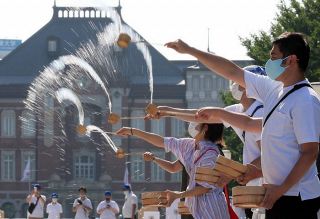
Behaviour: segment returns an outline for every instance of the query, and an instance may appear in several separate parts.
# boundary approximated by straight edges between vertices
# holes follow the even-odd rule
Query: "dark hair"
[[[216,144],[221,148],[224,147],[223,144],[223,135],[224,125],[221,123],[213,124],[209,124],[203,123],[202,125],[201,123],[200,129],[202,130],[205,125],[209,126],[205,134],[204,138],[207,140],[212,142]]]
[[[300,69],[304,72],[305,72],[308,66],[310,54],[310,48],[306,40],[304,35],[302,33],[292,32],[286,32],[282,34],[275,40],[274,40],[272,44],[278,46],[280,51],[283,53],[284,57],[286,57],[290,55],[296,55],[298,60],[298,65]]]
[[[81,191],[85,191],[83,192],[87,193],[87,189],[85,187],[81,187],[77,190],[80,192]]]

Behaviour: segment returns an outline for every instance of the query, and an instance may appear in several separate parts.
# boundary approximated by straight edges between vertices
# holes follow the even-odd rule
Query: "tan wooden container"
[[[237,186],[232,189],[233,201],[234,206],[242,208],[255,208],[259,207],[264,198],[265,190],[265,188],[261,186]]]
[[[141,194],[141,199],[144,200],[142,199],[158,198],[166,198],[166,192],[160,191],[155,191],[151,192],[145,192]]]
[[[195,179],[196,181],[201,182],[206,182],[210,184],[214,184],[218,181],[219,177],[219,176],[210,175],[200,174],[196,174]]]
[[[178,213],[182,215],[191,215],[190,211],[189,211],[188,207],[187,207],[183,204],[185,203],[184,201],[180,201],[178,204]]]
[[[141,194],[141,201],[143,206],[150,206],[165,207],[167,202],[166,192],[155,191],[153,192],[145,192]]]
[[[210,175],[217,176],[221,176],[221,173],[218,171],[217,171],[211,167],[198,167],[196,170],[196,174]]]
[[[245,173],[247,171],[247,167],[244,165],[236,161],[234,161],[230,159],[226,158],[223,156],[219,155],[217,160],[216,163],[218,163],[222,165],[227,166],[241,173]]]
[[[243,173],[228,166],[218,163],[216,163],[214,168],[215,170],[220,172],[232,178],[236,178],[242,175]]]

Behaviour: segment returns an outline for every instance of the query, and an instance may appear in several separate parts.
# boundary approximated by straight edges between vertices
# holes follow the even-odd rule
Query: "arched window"
[[[16,135],[16,115],[14,111],[15,110],[3,110],[1,114],[1,135],[5,137],[15,137]]]
[[[74,11],[70,10],[69,13],[69,18],[73,18],[74,16]]]
[[[90,11],[90,16],[91,18],[95,18],[95,11],[93,10]]]
[[[100,18],[101,14],[100,10],[97,10],[96,13],[96,17],[99,18]]]
[[[22,136],[25,137],[33,137],[35,134],[35,125],[36,123],[34,114],[28,111],[23,111],[21,116],[22,126],[21,124],[22,132]]]
[[[64,18],[68,18],[68,11],[66,10],[64,10],[63,18],[64,16]]]
[[[77,18],[79,17],[79,11],[77,9],[74,13],[74,17]]]
[[[58,12],[58,16],[59,18],[63,17],[63,13],[60,9]]]
[[[89,18],[90,16],[90,11],[86,10],[85,13],[85,18]]]
[[[80,12],[80,18],[83,18],[84,16],[84,11],[82,9]]]

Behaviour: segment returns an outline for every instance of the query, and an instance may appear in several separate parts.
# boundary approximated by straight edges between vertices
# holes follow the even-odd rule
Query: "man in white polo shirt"
[[[48,213],[48,219],[58,219],[62,218],[62,212],[63,214],[62,206],[58,201],[58,194],[56,193],[52,193],[51,198],[51,203],[48,204],[46,210],[47,215]]]
[[[87,199],[87,190],[85,187],[81,187],[78,189],[79,193],[79,198],[76,198],[74,201],[72,210],[76,213],[75,218],[76,219],[89,219],[89,215],[92,210],[92,205],[91,201],[88,197]]]
[[[100,215],[100,219],[116,219],[116,216],[119,212],[119,207],[117,203],[113,200],[112,199],[112,193],[109,191],[105,191],[105,200],[100,202],[96,210],[98,215]]]
[[[264,182],[267,189],[262,206],[267,208],[266,219],[275,218],[305,218],[316,219],[320,204],[320,182],[317,176],[317,171],[315,162],[318,155],[320,128],[320,100],[315,91],[308,87],[309,82],[305,78],[305,73],[309,62],[310,49],[302,34],[298,33],[285,33],[273,42],[270,58],[266,64],[266,71],[269,77],[260,76],[245,71],[227,59],[192,48],[180,40],[175,42],[171,42],[165,45],[182,53],[187,53],[194,56],[209,68],[222,76],[234,81],[246,88],[247,95],[263,102],[264,106],[264,119],[254,119],[247,117],[236,125],[250,131],[262,131],[262,155],[261,159]],[[225,110],[210,108],[205,108],[198,111],[197,117],[210,119],[217,114],[221,117],[230,117]],[[286,98],[282,100],[289,91],[290,93]],[[299,84],[308,84],[303,86]]]
[[[122,210],[122,214],[124,219],[135,219],[137,218],[138,202],[137,196],[135,195],[131,189],[131,186],[129,185],[125,185],[123,186],[123,190],[125,197],[125,201]]]
[[[32,192],[31,194],[27,196],[26,201],[29,205],[28,212],[28,219],[39,219],[44,218],[44,207],[46,200],[46,196],[42,195],[41,192],[41,187],[39,184],[35,184],[34,183]]]

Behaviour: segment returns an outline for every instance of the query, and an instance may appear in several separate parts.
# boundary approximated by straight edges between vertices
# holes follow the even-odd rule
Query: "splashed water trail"
[[[82,125],[84,124],[84,113],[82,105],[80,100],[76,94],[71,90],[67,88],[60,88],[60,89],[56,91],[56,96],[57,100],[61,103],[66,100],[70,101],[76,105],[78,111],[79,117],[79,124]]]
[[[91,65],[90,65],[85,61],[73,55],[69,55],[67,56],[63,56],[58,59],[65,65],[76,65],[86,70],[95,82],[97,82],[101,87],[107,96],[109,103],[109,108],[111,114],[112,108],[112,104],[111,100],[110,95],[105,85],[99,76],[92,67]],[[56,67],[61,68],[63,66],[59,65],[58,65],[54,67]],[[55,64],[55,63],[56,62],[52,63]]]
[[[117,152],[118,148],[116,147],[114,143],[111,139],[107,133],[106,133],[100,128],[96,126],[92,125],[89,125],[85,128],[87,128],[87,131],[89,135],[92,131],[96,131],[100,133],[104,138],[110,146],[114,151],[115,152]]]

